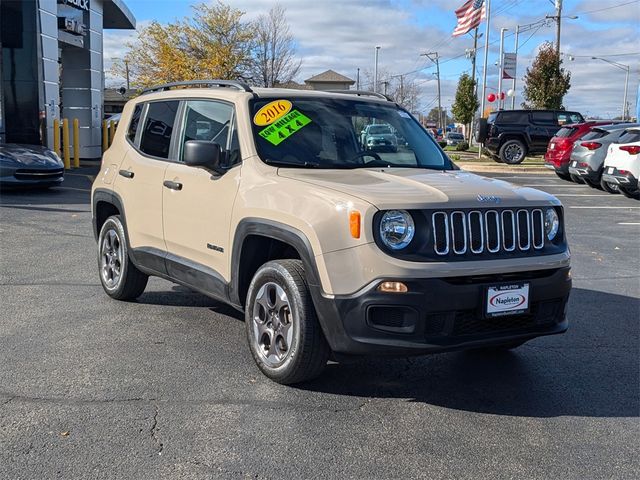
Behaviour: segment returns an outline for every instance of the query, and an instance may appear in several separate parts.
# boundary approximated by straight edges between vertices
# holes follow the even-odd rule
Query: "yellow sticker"
[[[287,114],[292,108],[292,102],[283,99],[270,102],[261,108],[254,116],[254,124],[258,126],[267,126]]]

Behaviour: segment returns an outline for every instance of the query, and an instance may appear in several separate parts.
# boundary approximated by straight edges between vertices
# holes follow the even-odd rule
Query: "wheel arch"
[[[313,292],[320,284],[319,277],[310,241],[304,233],[291,226],[270,220],[257,218],[246,218],[239,223],[236,229],[232,248],[231,267],[231,279],[229,295],[232,303],[239,306],[244,305],[249,284],[258,268],[267,261],[288,258],[297,258],[302,261],[309,286]]]

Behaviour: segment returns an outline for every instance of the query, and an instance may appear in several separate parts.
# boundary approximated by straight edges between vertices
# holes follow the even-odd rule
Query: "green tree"
[[[475,114],[479,107],[479,103],[475,91],[475,86],[476,82],[469,75],[465,73],[460,78],[455,96],[455,100],[452,106],[452,111],[454,119],[458,122],[468,126],[473,121]],[[467,132],[471,132],[469,128],[466,128]]]
[[[534,60],[532,66],[527,69],[524,79],[523,95],[526,101],[522,104],[525,108],[540,109],[558,109],[563,108],[563,99],[570,87],[571,73],[562,68],[562,61],[558,57],[555,48],[551,42],[545,42],[540,48],[538,54]]]

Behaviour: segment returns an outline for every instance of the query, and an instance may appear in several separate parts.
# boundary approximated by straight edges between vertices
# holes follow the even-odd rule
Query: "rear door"
[[[131,147],[120,167],[118,180],[115,185],[115,190],[120,196],[123,202],[129,239],[132,248],[141,250],[140,257],[146,253],[152,256],[163,256],[166,249],[163,236],[162,211],[162,199],[164,174],[169,164],[173,130],[179,103],[178,101],[159,101],[146,103],[141,111],[141,126],[133,137],[127,139]],[[157,267],[162,271],[165,264],[159,260]]]
[[[182,120],[176,148],[178,161],[170,165],[163,176],[167,186],[163,190],[163,212],[164,236],[168,251],[167,266],[170,275],[192,285],[203,287],[202,282],[210,282],[212,277],[229,279],[229,266],[226,260],[232,252],[229,244],[231,215],[240,180],[241,162],[237,131],[235,127],[235,112],[232,104],[213,100],[190,100],[184,102],[181,111]],[[219,144],[229,169],[222,175],[216,174],[204,168],[189,166],[183,163],[182,158],[184,143],[190,140],[204,140]],[[212,293],[221,293],[214,291],[219,285],[214,282],[203,286]]]
[[[530,112],[531,124],[530,132],[531,144],[531,150],[537,152],[545,152],[551,139],[560,128],[555,115],[553,111],[534,111],[536,110]]]

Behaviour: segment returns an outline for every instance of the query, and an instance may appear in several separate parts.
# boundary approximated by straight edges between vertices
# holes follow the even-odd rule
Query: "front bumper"
[[[566,307],[571,287],[570,268],[563,268],[506,274],[443,278],[411,279],[403,280],[409,289],[409,293],[382,293],[377,290],[380,281],[376,281],[356,294],[347,296],[324,296],[318,290],[312,292],[315,306],[327,340],[334,352],[349,355],[415,355],[495,345],[547,335],[563,333],[567,328]],[[484,312],[487,287],[521,282],[529,283],[530,309],[528,313],[485,319]],[[404,279],[393,278],[384,280],[400,281]]]
[[[61,184],[64,180],[64,168],[13,168],[3,167],[0,171],[0,183],[3,188],[38,187],[47,187]]]

